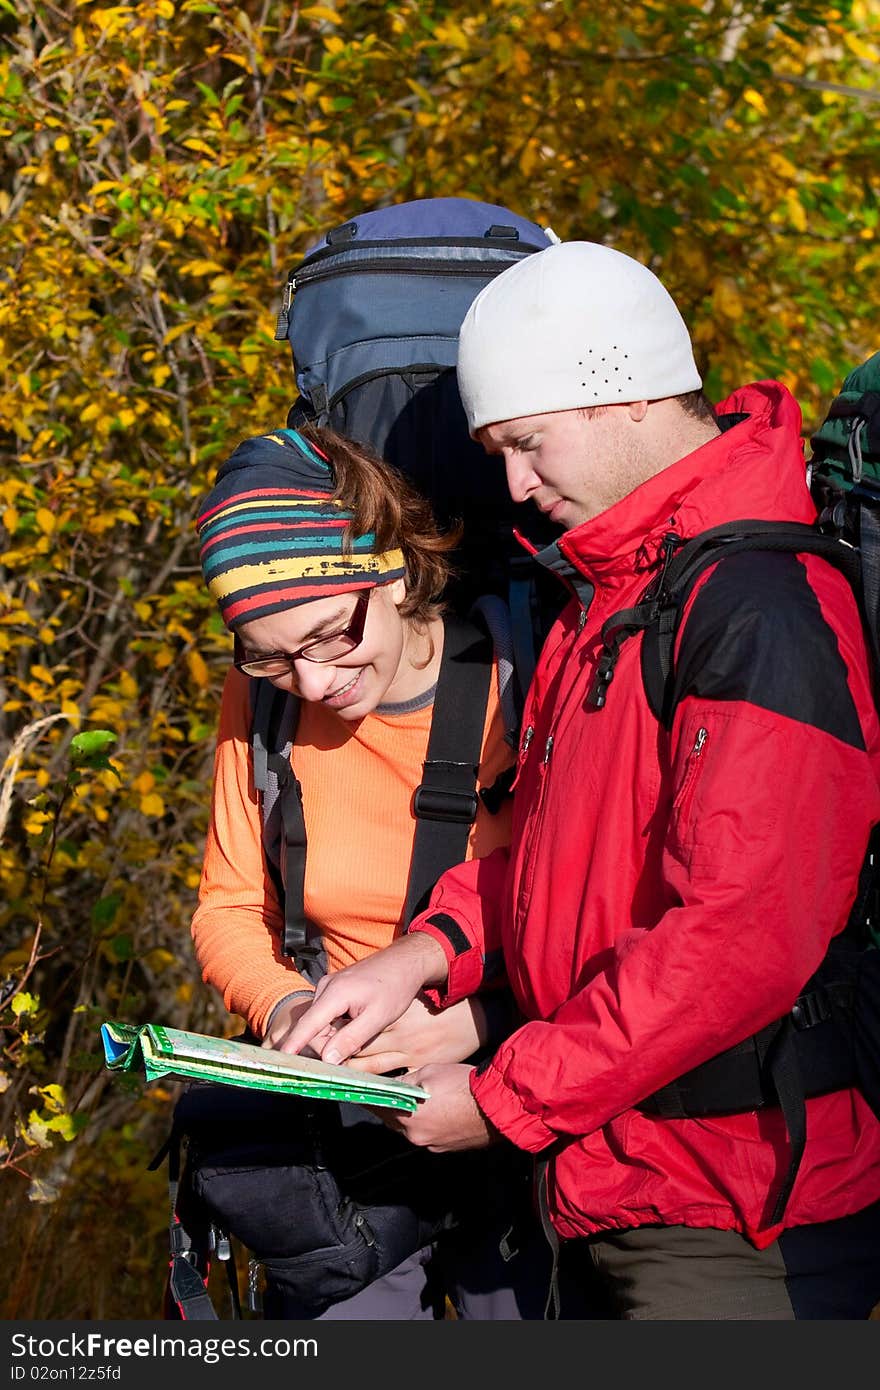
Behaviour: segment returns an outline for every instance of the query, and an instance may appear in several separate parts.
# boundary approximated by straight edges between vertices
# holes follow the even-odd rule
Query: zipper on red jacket
[[[524,769],[529,749],[534,733],[534,726],[530,723],[524,730],[521,739],[518,751],[517,763],[514,777],[511,787],[512,792],[517,787]]]
[[[540,841],[544,813],[546,802],[546,787],[549,774],[549,768],[554,742],[554,736],[551,732],[547,737],[538,774],[538,787],[533,793],[532,810],[529,818],[531,822],[528,844],[523,846],[525,853],[525,872],[516,893],[515,917],[518,919],[521,912],[526,911],[531,895],[539,856],[530,852],[530,847]]]
[[[697,731],[694,744],[689,754],[685,774],[679,791],[675,799],[673,808],[676,813],[680,824],[685,818],[689,811],[694,792],[701,760],[708,737],[708,730],[701,725]]]

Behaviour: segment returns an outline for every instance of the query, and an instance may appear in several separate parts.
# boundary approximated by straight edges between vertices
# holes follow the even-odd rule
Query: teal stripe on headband
[[[325,522],[329,520],[344,525],[353,518],[350,512],[310,504],[274,506],[271,510],[259,511],[234,501],[235,511],[231,515],[225,508],[217,517],[200,527],[200,535],[203,541],[212,537],[215,532],[231,529],[255,522],[274,522],[286,525],[297,522],[308,521]]]
[[[339,535],[324,535],[310,532],[307,536],[296,538],[280,538],[271,542],[246,542],[237,546],[218,547],[211,556],[203,556],[202,567],[206,576],[238,560],[263,554],[280,557],[298,553],[305,554],[328,551],[338,554],[342,553]],[[345,554],[373,554],[375,538],[374,533],[367,533],[345,549]]]
[[[324,468],[328,474],[333,473],[326,459],[317,454],[308,441],[295,430],[288,428],[283,428],[273,432],[273,434],[282,436],[290,441],[320,467]]]

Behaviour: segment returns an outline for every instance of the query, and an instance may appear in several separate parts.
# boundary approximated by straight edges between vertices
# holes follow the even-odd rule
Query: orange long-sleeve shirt
[[[416,823],[411,796],[421,780],[433,709],[384,706],[353,725],[320,704],[302,702],[292,759],[302,789],[307,841],[304,911],[323,934],[329,970],[338,970],[388,944],[400,931]],[[280,950],[283,913],[264,861],[259,803],[254,787],[250,743],[251,705],[248,678],[232,668],[224,684],[214,771],[212,806],[197,907],[191,930],[204,981],[220,990],[227,1008],[245,1018],[253,1031],[261,1037],[275,1004],[293,991],[310,987]],[[488,705],[477,787],[489,787],[514,758],[505,740],[495,670]],[[510,839],[510,798],[494,816],[481,803],[468,840],[467,858],[482,857]]]

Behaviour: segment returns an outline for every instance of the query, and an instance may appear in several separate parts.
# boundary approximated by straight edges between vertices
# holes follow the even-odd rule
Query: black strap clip
[[[796,1029],[801,1030],[811,1028],[830,1019],[832,1013],[830,1002],[824,990],[818,989],[799,996],[790,1012],[790,1017]]]
[[[415,791],[413,805],[414,813],[418,818],[452,823],[471,823],[475,820],[479,804],[477,793],[460,791],[421,784]]]

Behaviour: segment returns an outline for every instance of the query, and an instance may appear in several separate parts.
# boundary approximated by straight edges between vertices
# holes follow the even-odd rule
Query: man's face
[[[522,417],[485,426],[476,435],[488,453],[503,455],[510,494],[515,503],[530,499],[555,523],[568,531],[604,511],[627,495],[649,475],[629,406],[610,405],[591,417],[576,409]]]

